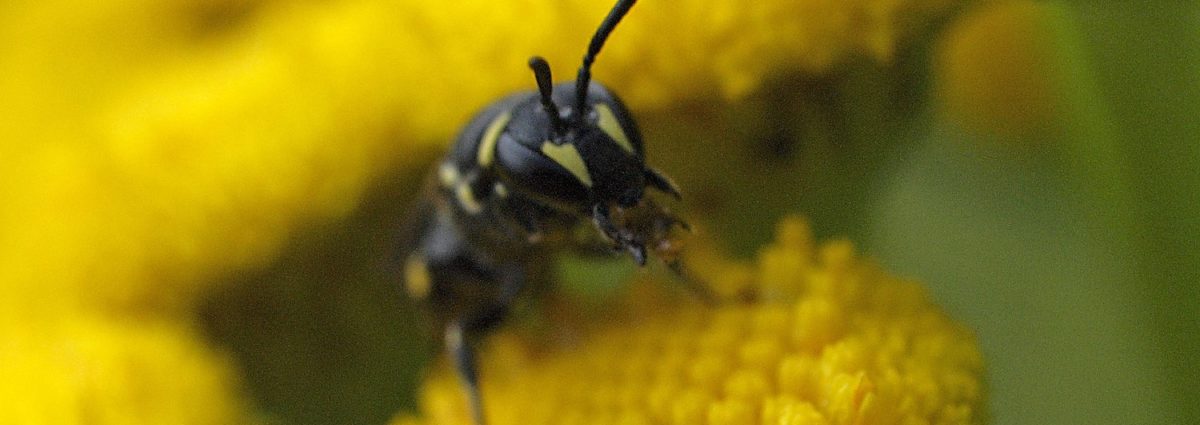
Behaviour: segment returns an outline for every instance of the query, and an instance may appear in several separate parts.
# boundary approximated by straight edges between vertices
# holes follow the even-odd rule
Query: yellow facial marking
[[[423,299],[427,297],[430,291],[432,284],[432,280],[424,256],[419,253],[414,253],[407,258],[404,269],[405,285],[405,290],[412,298]]]
[[[548,141],[544,141],[541,147],[542,153],[558,164],[562,166],[578,179],[583,185],[590,188],[593,184],[588,170],[581,156],[575,146],[571,144],[555,145]]]
[[[598,103],[593,106],[598,115],[598,124],[601,130],[607,134],[621,146],[625,150],[631,154],[635,154],[634,148],[621,126],[615,115],[608,105]]]
[[[493,191],[498,197],[503,198],[508,196],[508,190],[506,186],[502,183],[496,182],[493,187]]]
[[[477,153],[477,162],[482,167],[489,167],[493,161],[495,153],[495,148],[500,134],[511,118],[511,111],[505,111],[496,117],[487,127],[480,140]]]
[[[469,213],[476,214],[482,211],[482,204],[476,199],[470,186],[466,184],[460,184],[456,187],[455,194],[456,198],[460,206]]]
[[[442,187],[449,188],[457,184],[460,178],[460,174],[456,166],[450,162],[446,162],[439,165],[438,174],[439,182]]]

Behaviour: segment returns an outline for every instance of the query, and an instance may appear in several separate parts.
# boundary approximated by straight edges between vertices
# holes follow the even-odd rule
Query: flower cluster
[[[983,422],[982,358],[972,334],[933,305],[919,284],[890,276],[869,261],[856,257],[849,242],[835,240],[814,248],[804,221],[789,218],[781,223],[777,241],[763,249],[755,263],[743,265],[740,272],[707,275],[727,277],[712,283],[744,297],[742,302],[709,307],[654,293],[653,288],[670,282],[640,282],[631,299],[595,318],[596,324],[569,336],[546,343],[544,334],[532,339],[511,331],[498,335],[484,350],[482,390],[489,424],[964,424]],[[394,424],[470,424],[464,397],[452,373],[444,369],[431,376],[422,391],[422,418],[400,417]],[[726,262],[709,267],[727,271],[737,269]]]

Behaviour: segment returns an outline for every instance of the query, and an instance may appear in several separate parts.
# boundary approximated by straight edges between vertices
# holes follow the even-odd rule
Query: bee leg
[[[695,278],[688,272],[680,260],[676,259],[671,261],[665,262],[666,266],[677,276],[684,287],[706,305],[711,306],[717,306],[719,298],[715,292],[707,285],[703,282]]]
[[[461,321],[455,320],[447,326],[444,337],[447,351],[466,394],[473,421],[476,425],[485,425],[482,408],[482,402],[478,385],[478,374],[474,347],[476,338],[466,331]]]
[[[620,247],[621,243],[621,236],[611,218],[607,207],[602,204],[598,203],[593,206],[593,223],[609,241]]]
[[[444,335],[446,349],[466,393],[474,425],[485,425],[481,392],[479,386],[478,366],[476,356],[476,348],[483,335],[501,322],[523,286],[524,274],[519,266],[511,266],[499,270],[497,274],[500,290],[494,302],[486,308],[451,321],[447,327]]]

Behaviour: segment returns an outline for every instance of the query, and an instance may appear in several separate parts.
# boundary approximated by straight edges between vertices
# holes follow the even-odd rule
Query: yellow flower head
[[[954,23],[938,46],[936,65],[938,78],[940,106],[946,114],[967,129],[987,134],[1027,137],[1047,132],[1062,118],[1064,90],[1063,63],[1057,30],[1070,24],[1062,8],[1049,3],[1026,0],[1008,0],[984,4]]]
[[[0,318],[0,398],[0,424],[171,424],[186,425],[247,423],[246,405],[237,387],[240,382],[230,368],[228,359],[207,347],[190,325],[171,320],[145,320],[134,323],[121,323],[96,317],[72,316],[53,321],[16,323]]]
[[[669,282],[640,282],[624,307],[606,311],[587,329],[560,338],[528,338],[510,330],[493,337],[483,350],[482,385],[486,415],[490,424],[962,424],[983,422],[982,358],[972,334],[933,305],[919,284],[889,275],[870,262],[856,257],[849,242],[835,241],[814,248],[804,221],[789,218],[780,225],[777,240],[762,251],[757,261],[738,272],[710,274],[721,292],[742,294],[747,301],[708,307],[665,295],[654,289]],[[395,424],[470,424],[462,391],[450,371],[441,369],[427,380],[421,392],[422,418],[402,417]],[[730,262],[709,267],[735,271]]]
[[[373,180],[397,168],[415,168],[450,139],[470,113],[505,93],[534,83],[523,63],[532,54],[545,54],[562,80],[575,70],[589,34],[611,4],[587,0],[526,2],[350,0],[316,3],[209,1],[173,3],[127,0],[105,3],[64,1],[60,3],[0,5],[0,42],[15,48],[0,51],[0,112],[13,119],[0,122],[0,154],[19,166],[0,169],[6,207],[0,214],[0,280],[21,299],[55,299],[87,289],[88,301],[68,296],[69,307],[157,310],[186,310],[220,274],[269,261],[292,229],[317,218],[344,215]],[[619,31],[596,66],[597,78],[616,88],[633,108],[645,109],[687,99],[743,96],[778,72],[823,73],[854,58],[869,57],[886,63],[903,38],[958,2],[950,0],[858,0],[789,2],[644,1]],[[25,302],[5,303],[0,307],[15,309]]]

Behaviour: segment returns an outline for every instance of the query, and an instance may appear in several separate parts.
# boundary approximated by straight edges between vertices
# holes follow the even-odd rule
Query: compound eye
[[[577,208],[585,206],[589,198],[591,181],[581,157],[572,145],[566,144],[558,146],[546,141],[536,150],[515,140],[510,136],[506,134],[500,136],[496,151],[497,169],[508,181],[524,195],[562,207]]]

